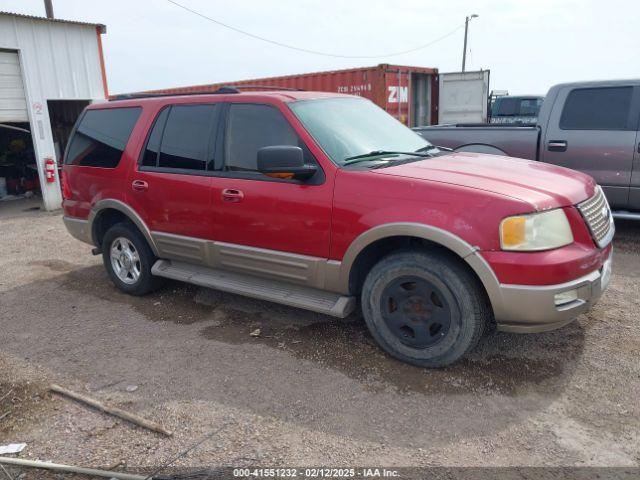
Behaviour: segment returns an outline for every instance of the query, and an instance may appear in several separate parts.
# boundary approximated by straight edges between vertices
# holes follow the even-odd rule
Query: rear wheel
[[[157,259],[144,238],[135,227],[127,223],[118,223],[110,228],[105,234],[102,242],[103,262],[112,281],[120,290],[133,295],[143,295],[156,289],[163,284],[162,278],[151,275],[151,268]]]
[[[385,351],[399,360],[425,367],[443,367],[456,361],[476,345],[491,316],[484,294],[477,280],[459,261],[446,255],[433,252],[407,251],[392,254],[384,258],[372,268],[365,280],[362,293],[362,305],[364,318],[372,335]]]

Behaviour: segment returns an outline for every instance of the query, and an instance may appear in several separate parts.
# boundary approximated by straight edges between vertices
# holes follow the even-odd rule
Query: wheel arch
[[[509,156],[509,154],[503,150],[493,145],[485,143],[472,143],[468,144],[462,145],[454,149],[455,152],[469,152],[487,154],[506,156]]]
[[[400,222],[377,226],[363,233],[354,240],[347,250],[340,265],[339,274],[336,280],[339,291],[357,295],[358,283],[363,278],[357,279],[353,275],[366,276],[371,267],[385,254],[389,253],[389,248],[399,244],[405,246],[411,246],[412,241],[422,245],[440,248],[464,262],[476,276],[483,287],[492,306],[499,302],[499,282],[492,269],[478,252],[478,248],[473,246],[458,236],[439,228],[423,224],[404,222]],[[379,245],[386,251],[370,253]],[[364,272],[356,270],[364,268]],[[400,243],[394,243],[401,239]],[[367,259],[368,254],[372,256]]]
[[[91,210],[88,221],[92,240],[96,246],[101,247],[100,243],[101,237],[105,232],[101,231],[103,222],[106,218],[106,215],[111,216],[115,219],[119,215],[124,219],[129,221],[141,232],[154,254],[158,257],[158,250],[148,227],[136,211],[128,205],[121,201],[113,199],[104,199],[97,202]]]

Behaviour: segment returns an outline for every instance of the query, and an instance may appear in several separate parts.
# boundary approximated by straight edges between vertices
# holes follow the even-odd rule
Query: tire
[[[394,253],[383,258],[371,269],[364,282],[361,300],[363,315],[370,332],[382,349],[392,356],[404,362],[423,367],[438,368],[452,364],[476,346],[486,326],[491,323],[492,313],[483,290],[477,279],[458,260],[445,253],[413,250]]]
[[[158,289],[163,283],[163,279],[152,275],[151,268],[157,259],[142,234],[132,225],[128,223],[118,223],[109,228],[102,239],[102,253],[104,265],[112,281],[117,288],[126,293],[138,296],[144,295]],[[122,252],[120,256],[116,257],[118,251]]]

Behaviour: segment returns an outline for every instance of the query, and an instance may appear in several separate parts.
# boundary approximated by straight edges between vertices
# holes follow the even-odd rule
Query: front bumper
[[[596,304],[609,283],[611,271],[612,254],[611,252],[602,267],[583,277],[561,284],[540,286],[499,284],[497,293],[500,297],[492,300],[498,330],[519,333],[531,333],[549,331],[559,328],[569,323]],[[555,305],[556,294],[575,290],[577,299],[561,305]]]

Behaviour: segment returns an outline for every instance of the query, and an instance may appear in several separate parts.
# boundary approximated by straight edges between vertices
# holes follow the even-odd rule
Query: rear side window
[[[302,147],[307,158],[308,152],[294,130],[278,109],[267,105],[249,104],[232,104],[229,109],[225,155],[225,166],[227,170],[236,171],[257,171],[257,151],[264,147],[289,145]]]
[[[217,105],[210,104],[208,105],[175,105],[161,111],[156,120],[148,140],[142,159],[142,166],[164,169],[206,171],[214,139],[214,127],[217,120]]]
[[[70,143],[64,164],[108,168],[115,168],[118,164],[133,129],[141,113],[141,107],[96,109],[87,110],[83,115]]]
[[[607,88],[589,88],[572,90],[567,97],[560,121],[560,128],[566,130],[629,130],[629,114],[631,106],[633,87],[609,87]]]

